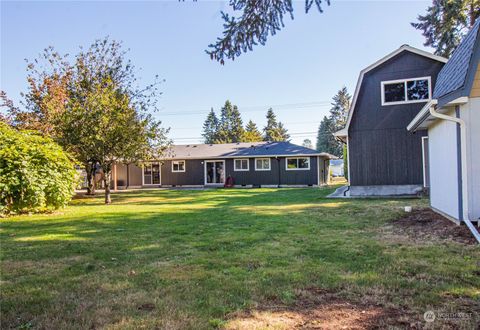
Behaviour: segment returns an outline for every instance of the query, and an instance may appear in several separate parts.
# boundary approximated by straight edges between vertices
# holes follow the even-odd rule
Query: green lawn
[[[309,308],[332,302],[386,311],[385,322],[404,326],[410,322],[422,322],[425,310],[473,313],[466,319],[433,324],[468,328],[473,326],[480,314],[480,247],[441,239],[420,243],[391,232],[390,221],[402,214],[402,206],[426,207],[427,200],[332,200],[324,198],[333,189],[262,189],[228,190],[220,189],[203,191],[171,190],[136,191],[114,194],[112,205],[104,206],[102,196],[74,200],[69,207],[54,214],[18,216],[0,220],[1,236],[1,328],[170,328],[191,328],[195,329],[236,326],[235,316],[267,310],[273,306],[285,310],[300,311],[299,301],[309,295]]]

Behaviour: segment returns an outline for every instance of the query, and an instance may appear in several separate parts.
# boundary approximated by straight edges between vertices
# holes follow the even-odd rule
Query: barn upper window
[[[431,77],[424,77],[420,78],[406,79],[401,80],[385,81],[381,81],[382,105],[390,105],[408,103],[424,102],[430,100],[431,96]]]

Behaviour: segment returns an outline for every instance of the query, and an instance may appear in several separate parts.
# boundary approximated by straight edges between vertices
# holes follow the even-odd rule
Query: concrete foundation
[[[386,196],[408,196],[417,195],[422,192],[423,188],[422,185],[376,185],[372,186],[351,186],[349,191],[347,193],[351,197],[363,197]]]

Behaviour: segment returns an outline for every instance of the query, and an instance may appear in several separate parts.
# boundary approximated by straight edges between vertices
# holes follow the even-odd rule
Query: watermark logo
[[[434,322],[434,321],[436,317],[434,312],[432,311],[427,311],[424,313],[424,317],[425,321],[429,323]]]
[[[430,309],[423,314],[424,319],[427,323],[431,323],[435,321],[436,320],[468,320],[473,318],[473,314],[471,313],[459,312],[438,312],[436,313]]]

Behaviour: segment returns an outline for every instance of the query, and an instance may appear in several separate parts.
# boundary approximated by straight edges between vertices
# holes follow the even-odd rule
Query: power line
[[[272,108],[276,111],[293,110],[295,109],[300,110],[313,109],[317,109],[320,107],[332,106],[330,101],[318,101],[316,102],[293,103],[289,104],[268,105],[258,106],[251,106],[239,107],[241,112],[263,112],[269,109],[267,108]],[[198,110],[184,111],[180,110],[167,112],[159,112],[158,114],[161,116],[182,116],[187,115],[208,114],[211,109],[205,110]]]
[[[175,130],[189,130],[200,129],[202,128],[198,126],[196,127],[175,127],[174,131]],[[308,124],[312,124],[312,121],[306,121],[302,122],[288,122],[289,127],[290,126],[293,125]],[[315,123],[314,121],[313,123]]]
[[[289,133],[290,136],[297,137],[308,137],[314,135],[318,135],[318,132],[316,131],[312,132],[297,132]],[[172,138],[175,140],[203,140],[203,137],[181,137],[179,138]],[[320,134],[325,136],[327,135],[330,135],[330,133],[322,133]]]

